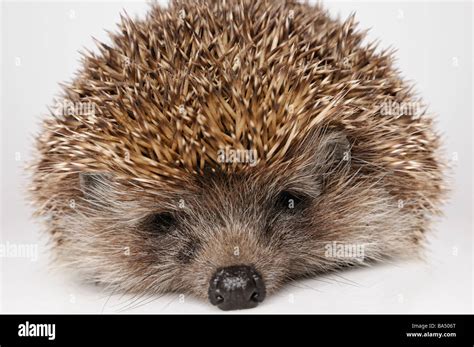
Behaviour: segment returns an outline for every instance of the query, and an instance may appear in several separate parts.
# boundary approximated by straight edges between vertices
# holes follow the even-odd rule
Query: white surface
[[[435,227],[425,261],[388,264],[348,271],[320,278],[293,283],[255,309],[242,313],[287,312],[328,313],[418,313],[473,312],[472,146],[472,3],[430,2],[395,2],[332,2],[327,5],[334,14],[340,13],[344,17],[355,10],[362,29],[371,27],[370,38],[380,38],[382,47],[393,46],[398,48],[398,65],[408,79],[415,81],[420,94],[430,106],[430,110],[439,115],[438,129],[445,135],[446,157],[457,158],[452,175],[452,199],[445,209],[447,215]],[[1,242],[37,244],[40,252],[37,261],[19,258],[1,258],[0,285],[0,312],[79,312],[222,313],[209,304],[186,297],[168,295],[142,302],[118,295],[110,297],[99,288],[82,285],[63,272],[52,272],[48,265],[47,238],[39,233],[39,227],[30,219],[23,195],[26,183],[22,168],[30,156],[31,139],[40,118],[59,90],[57,82],[69,80],[78,66],[78,49],[93,46],[91,36],[106,39],[105,29],[114,29],[121,10],[125,8],[130,15],[143,14],[148,6],[143,3],[89,3],[21,3],[2,3],[2,25],[1,144],[2,148],[1,193]],[[15,58],[20,57],[21,65],[15,66]],[[20,154],[20,161],[15,160],[16,153]],[[142,305],[135,308],[126,305]]]

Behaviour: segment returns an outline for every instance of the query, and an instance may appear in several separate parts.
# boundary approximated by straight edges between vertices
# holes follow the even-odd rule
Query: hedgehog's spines
[[[376,42],[361,46],[366,33],[358,30],[353,15],[342,23],[328,17],[320,5],[310,6],[291,1],[182,1],[176,0],[166,9],[154,6],[145,20],[133,20],[126,14],[122,15],[118,33],[110,33],[111,43],[97,42],[98,53],[84,52],[84,66],[75,80],[64,87],[63,100],[74,103],[93,103],[95,114],[62,114],[44,123],[45,136],[38,140],[40,157],[34,183],[40,204],[46,211],[54,208],[56,192],[47,181],[57,182],[65,179],[73,172],[111,172],[147,185],[179,185],[193,175],[202,175],[205,169],[244,172],[265,166],[270,171],[287,159],[286,152],[302,141],[308,133],[322,127],[342,128],[353,140],[354,170],[360,169],[375,176],[390,175],[386,179],[387,189],[396,196],[415,201],[414,207],[432,210],[444,191],[441,161],[437,153],[439,142],[425,109],[416,120],[407,115],[397,117],[380,114],[385,103],[419,103],[411,89],[392,66],[393,51],[378,51]],[[258,159],[256,168],[245,165],[230,165],[219,161],[218,151],[226,148],[256,150]]]

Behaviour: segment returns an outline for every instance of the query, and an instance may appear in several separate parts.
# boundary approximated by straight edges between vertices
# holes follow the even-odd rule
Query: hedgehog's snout
[[[230,310],[254,308],[264,300],[266,292],[264,282],[260,274],[252,266],[242,265],[219,268],[212,277],[210,281],[208,294],[210,302],[223,310]]]

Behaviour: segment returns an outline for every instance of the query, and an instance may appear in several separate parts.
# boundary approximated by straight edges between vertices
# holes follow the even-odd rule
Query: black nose
[[[211,279],[208,293],[210,302],[223,310],[231,310],[252,308],[257,306],[259,302],[263,301],[265,297],[265,286],[262,278],[258,272],[251,266],[239,265],[218,269]]]

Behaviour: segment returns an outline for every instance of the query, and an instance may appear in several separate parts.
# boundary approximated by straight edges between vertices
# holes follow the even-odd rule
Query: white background
[[[354,10],[362,28],[371,28],[369,39],[380,39],[382,47],[397,47],[397,65],[407,79],[416,82],[417,90],[438,117],[437,129],[444,135],[446,158],[453,164],[451,201],[445,207],[446,217],[437,223],[431,235],[425,261],[401,262],[348,271],[312,280],[300,281],[286,287],[280,293],[268,298],[257,308],[244,313],[282,312],[331,313],[457,313],[473,311],[472,148],[472,2],[440,2],[326,2],[332,14],[345,18]],[[58,82],[70,80],[79,65],[78,50],[93,47],[92,36],[107,41],[105,29],[114,29],[121,11],[126,10],[131,16],[144,14],[149,6],[141,2],[79,2],[34,2],[2,2],[1,39],[1,184],[1,242],[37,244],[40,252],[37,261],[19,258],[1,258],[0,285],[0,312],[146,312],[155,313],[190,312],[222,313],[206,302],[170,295],[140,303],[127,296],[112,296],[98,288],[77,283],[72,275],[61,270],[53,271],[49,265],[46,236],[32,219],[24,197],[27,182],[23,168],[31,156],[32,139],[41,117],[47,113],[46,107],[59,92]]]

